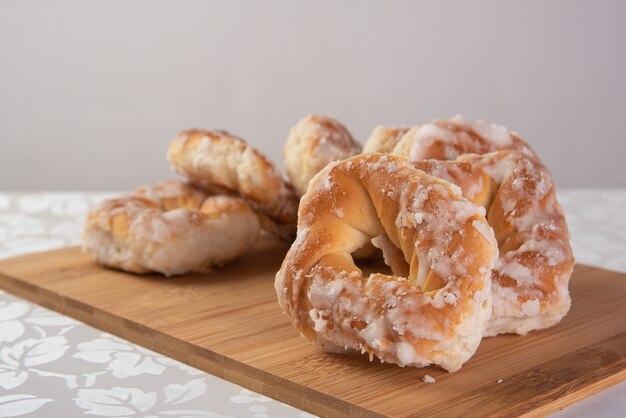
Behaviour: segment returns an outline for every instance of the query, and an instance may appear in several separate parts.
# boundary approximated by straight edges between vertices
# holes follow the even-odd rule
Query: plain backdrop
[[[96,1],[0,0],[0,190],[124,190],[173,176],[164,157],[168,142],[183,128],[225,128],[247,139],[282,166],[282,147],[290,126],[309,112],[336,115],[362,142],[376,124],[415,124],[460,113],[470,119],[480,118],[508,126],[530,142],[553,172],[559,186],[626,186],[625,140],[626,98],[626,1],[292,1]]]

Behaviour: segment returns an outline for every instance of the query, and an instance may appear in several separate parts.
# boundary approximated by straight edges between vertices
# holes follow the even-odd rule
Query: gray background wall
[[[626,186],[624,126],[626,103],[626,1],[315,1],[70,1],[0,0],[0,190],[105,190],[126,189],[171,176],[164,155],[168,142],[184,127],[224,127],[244,137],[282,165],[282,148],[289,126],[310,111],[335,115],[362,141],[376,124],[415,124],[460,113],[469,118],[482,118],[508,126],[528,140],[551,168],[560,186]]]

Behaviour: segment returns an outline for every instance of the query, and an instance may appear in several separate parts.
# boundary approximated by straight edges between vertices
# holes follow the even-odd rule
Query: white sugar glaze
[[[451,371],[456,370],[472,355],[478,345],[491,310],[490,273],[497,256],[495,239],[484,239],[485,230],[489,230],[485,217],[485,209],[462,198],[460,187],[426,175],[401,158],[371,154],[329,164],[312,180],[300,206],[298,234],[276,278],[276,290],[281,306],[301,332],[326,350],[356,350],[402,366],[420,367],[435,363]],[[373,238],[373,243],[396,253],[384,254],[389,260],[403,257],[413,265],[407,276],[386,276],[378,273],[363,278],[360,270],[351,268],[351,253]],[[422,289],[431,275],[441,278],[444,284],[426,294]],[[459,244],[466,241],[479,248],[471,249]],[[484,224],[483,232],[476,227],[476,222]]]

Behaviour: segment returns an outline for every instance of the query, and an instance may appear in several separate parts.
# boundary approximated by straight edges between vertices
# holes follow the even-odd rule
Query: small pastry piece
[[[303,195],[306,191],[309,181],[330,162],[346,159],[361,152],[361,146],[353,138],[346,128],[339,122],[331,117],[315,115],[308,115],[291,128],[284,148],[285,168],[288,176],[299,195]]]
[[[449,371],[456,371],[475,353],[491,311],[491,269],[497,258],[497,243],[484,215],[486,210],[461,196],[459,187],[417,169],[403,157],[378,154],[363,154],[329,165],[312,180],[300,206],[297,237],[276,276],[275,287],[280,305],[299,332],[328,351],[358,350],[399,365],[420,367],[435,364]],[[365,278],[349,254],[370,240],[383,235],[410,263],[401,277],[375,273]]]
[[[439,161],[431,160],[413,163],[417,168],[461,186],[464,197],[486,208],[488,222],[493,229],[499,246],[499,258],[492,274],[493,311],[484,336],[491,336],[503,333],[515,333],[523,335],[531,331],[549,327],[559,322],[567,314],[571,303],[568,286],[574,263],[565,217],[558,203],[551,174],[539,161],[522,153],[511,151],[502,151],[481,155],[464,155],[453,161]]]
[[[155,184],[143,186],[136,189],[132,192],[132,196],[142,197],[152,201],[158,205],[163,211],[168,211],[180,208],[191,209],[198,209],[211,194],[207,192],[192,186],[182,181],[173,179],[171,180],[165,180]]]
[[[213,193],[230,194],[242,197],[260,214],[263,228],[287,241],[294,235],[297,214],[298,198],[291,187],[281,176],[276,168],[262,153],[250,146],[242,139],[222,130],[194,130],[185,130],[170,144],[167,155],[172,168],[193,185]]]
[[[196,269],[222,265],[233,260],[248,251],[256,241],[260,229],[258,217],[247,203],[239,198],[227,196],[213,196],[177,180],[172,180],[141,188],[133,194],[105,201],[89,212],[82,237],[82,249],[89,253],[96,262],[111,267],[135,273],[159,272],[167,276],[183,274]]]
[[[535,159],[540,160],[529,145],[514,133],[510,132],[504,127],[482,121],[472,122],[467,122],[459,115],[447,120],[443,119],[435,120],[427,124],[411,128],[402,138],[391,153],[398,155],[407,155],[411,161],[419,161],[427,159],[448,160],[454,160],[460,155],[472,153],[481,154],[502,150],[515,150],[523,153]]]
[[[395,147],[404,135],[409,131],[410,127],[398,127],[376,126],[363,147],[363,153],[375,153],[375,152],[387,154],[392,153]]]

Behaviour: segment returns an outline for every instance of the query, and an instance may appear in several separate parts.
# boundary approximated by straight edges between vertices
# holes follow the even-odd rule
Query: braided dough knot
[[[263,228],[285,239],[290,239],[296,222],[298,199],[291,186],[285,182],[276,168],[265,155],[249,145],[242,139],[222,130],[200,130],[194,129],[181,132],[169,146],[167,156],[172,168],[195,186],[214,193],[237,195],[243,198],[260,214]]]
[[[249,250],[256,240],[260,229],[258,217],[246,202],[239,198],[227,196],[212,196],[183,182],[171,180],[138,189],[133,194],[105,201],[90,211],[87,218],[82,238],[83,249],[91,254],[92,258],[101,264],[136,273],[159,272],[168,276],[175,275],[210,266],[225,264]]]
[[[530,331],[546,328],[559,322],[567,313],[571,304],[568,286],[574,263],[565,216],[558,202],[551,174],[538,160],[523,153],[514,151],[502,151],[481,155],[472,154],[461,156],[455,161],[440,161],[432,160],[414,163],[419,169],[457,184],[468,199],[486,208],[488,221],[494,231],[499,247],[499,258],[492,275],[493,312],[484,336],[491,336],[502,333],[515,333],[523,335]]]
[[[535,159],[539,160],[538,156],[526,142],[514,133],[501,126],[480,120],[475,122],[466,121],[462,116],[458,115],[449,119],[438,119],[426,124],[416,126],[407,131],[399,140],[392,141],[393,148],[390,152],[388,146],[380,152],[389,152],[393,154],[408,156],[413,162],[427,159],[448,160],[453,160],[462,155],[471,153],[480,154],[504,150],[513,150],[521,152]],[[371,140],[376,143],[380,142],[373,133]]]
[[[312,180],[300,206],[297,237],[277,275],[275,285],[280,305],[301,333],[327,350],[355,349],[399,365],[422,366],[436,364],[450,371],[457,370],[476,350],[491,311],[490,275],[498,253],[493,232],[486,222],[484,209],[463,198],[458,187],[419,171],[403,157],[367,154],[330,164]],[[374,237],[400,253],[408,266],[401,276],[375,273],[366,278],[354,262],[350,254]]]
[[[284,148],[285,168],[288,176],[298,194],[303,195],[306,191],[310,180],[330,162],[341,160],[351,157],[361,152],[361,146],[352,136],[345,126],[335,119],[327,116],[315,115],[309,115],[299,121],[291,128]]]

